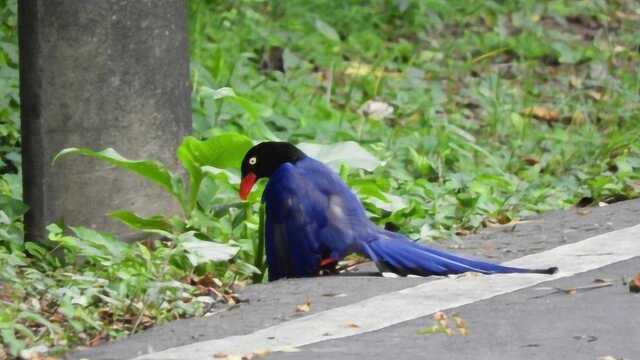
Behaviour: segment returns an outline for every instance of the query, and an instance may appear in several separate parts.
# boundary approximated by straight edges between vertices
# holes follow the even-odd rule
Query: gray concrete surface
[[[378,331],[348,338],[327,341],[302,347],[299,353],[273,353],[268,359],[412,359],[416,358],[460,360],[473,359],[508,360],[523,359],[589,359],[596,360],[601,357],[612,356],[617,359],[636,359],[640,354],[640,323],[637,314],[640,309],[640,296],[631,294],[622,283],[622,278],[640,271],[640,261],[636,258],[575,276],[460,307],[452,311],[444,311],[449,315],[456,313],[465,321],[468,335],[460,336],[452,323],[454,335],[437,334],[423,335],[417,334],[420,328],[435,325],[431,316],[407,322]],[[613,286],[584,291],[570,295],[539,288],[550,287],[570,288],[592,285],[595,279],[612,279]]]
[[[371,333],[304,346],[299,353],[273,353],[269,358],[351,358],[376,355],[382,358],[412,358],[417,356],[458,359],[499,359],[596,358],[594,354],[628,357],[635,352],[640,354],[631,337],[639,335],[638,322],[630,321],[629,314],[638,311],[640,297],[630,294],[622,284],[621,278],[640,271],[640,260],[634,259],[568,278],[555,281],[547,286],[589,286],[597,276],[612,279],[615,286],[570,295],[560,294],[536,297],[551,292],[531,288],[464,306],[447,313],[458,312],[468,324],[470,336],[416,335],[417,328],[433,324],[433,319],[427,317],[393,326]],[[200,341],[247,333],[297,317],[294,307],[309,298],[312,303],[310,314],[356,302],[377,295],[417,285],[432,280],[423,278],[326,277],[322,278],[288,280],[248,287],[240,295],[249,302],[227,309],[207,318],[182,320],[154,328],[123,340],[68,354],[68,358],[124,359],[145,353],[150,349],[156,351]],[[640,200],[634,200],[605,207],[553,212],[517,225],[491,229],[463,239],[462,243],[448,243],[456,252],[503,261],[534,253],[640,223]]]
[[[137,176],[114,169],[97,160],[81,157],[63,158],[52,167],[51,162],[54,155],[66,147],[86,147],[98,150],[111,147],[130,159],[156,159],[175,169],[177,162],[175,151],[181,140],[191,130],[191,105],[190,98],[186,0],[19,0],[18,7],[20,62],[20,83],[24,197],[30,209],[24,218],[29,239],[44,238],[45,226],[53,222],[63,221],[68,225],[80,225],[126,233],[124,227],[104,215],[108,212],[119,209],[130,209],[144,215],[179,210],[178,204],[161,190]]]

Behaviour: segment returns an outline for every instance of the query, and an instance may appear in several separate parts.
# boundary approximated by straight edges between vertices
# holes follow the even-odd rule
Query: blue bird
[[[423,276],[458,274],[466,272],[477,272],[485,274],[504,273],[531,273],[554,274],[558,268],[538,269],[528,269],[509,267],[463,257],[422,245],[412,241],[402,235],[379,228],[368,219],[360,201],[335,172],[322,163],[306,155],[292,144],[285,142],[263,142],[250,149],[242,160],[240,196],[244,201],[259,178],[269,178],[262,197],[266,209],[265,232],[265,244],[270,281],[287,278],[316,276],[325,265],[336,263],[350,253],[359,253],[373,260],[380,271],[392,272],[404,276],[411,274]]]

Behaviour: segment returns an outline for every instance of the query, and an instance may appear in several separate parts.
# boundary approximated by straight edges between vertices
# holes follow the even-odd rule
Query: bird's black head
[[[240,196],[243,200],[247,197],[256,181],[261,178],[269,178],[283,163],[295,163],[306,155],[293,145],[287,142],[263,142],[252,147],[246,154],[242,162],[241,169],[241,173],[242,179],[240,187]]]

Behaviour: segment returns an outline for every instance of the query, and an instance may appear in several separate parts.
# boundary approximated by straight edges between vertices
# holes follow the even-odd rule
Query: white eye
[[[257,161],[257,158],[255,157],[251,157],[249,160],[249,164],[251,165],[255,165]]]

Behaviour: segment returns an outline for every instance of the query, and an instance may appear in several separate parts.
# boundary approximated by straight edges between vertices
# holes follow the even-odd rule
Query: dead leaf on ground
[[[437,321],[439,321],[446,320],[447,318],[446,314],[443,312],[439,312],[441,311],[437,312],[433,315],[433,319]]]
[[[348,322],[347,321],[346,326],[353,329],[359,329],[360,327],[360,326],[352,322]]]
[[[433,316],[433,320],[437,323],[431,326],[425,327],[418,329],[417,333],[421,335],[429,335],[439,333],[443,333],[449,336],[453,336],[455,334],[449,324],[447,315],[443,312],[436,312]],[[457,314],[454,313],[451,317],[453,320],[460,335],[467,336],[468,332],[465,321]]]
[[[307,297],[304,303],[296,306],[296,313],[306,313],[310,311],[310,309],[311,303],[309,298]]]
[[[218,352],[213,355],[214,360],[215,359],[234,360],[244,360],[245,358],[245,356],[238,354],[229,354],[222,352]]]
[[[453,314],[452,317],[461,336],[468,336],[468,331],[466,327],[466,322],[457,314]]]
[[[569,78],[569,82],[571,86],[578,89],[582,88],[583,83],[583,79],[575,76],[576,75],[571,75]]]
[[[106,335],[104,332],[100,332],[87,343],[88,346],[90,347],[94,347],[100,344],[106,339]]]
[[[591,98],[597,101],[606,100],[607,100],[607,96],[601,92],[594,90],[591,90],[587,91],[587,93]]]
[[[322,294],[322,296],[327,297],[337,298],[338,297],[344,297],[349,296],[345,293],[324,293],[326,294]]]
[[[523,110],[523,114],[534,117],[535,119],[544,121],[549,122],[554,122],[559,120],[560,116],[559,112],[548,108],[543,106],[533,106]]]
[[[553,290],[553,292],[542,295],[533,297],[534,299],[541,298],[559,293],[563,293],[569,295],[573,295],[579,292],[587,291],[613,286],[613,282],[607,281],[604,279],[598,279],[594,280],[595,284],[577,287],[568,288],[550,287],[546,287],[534,288],[537,290]]]
[[[576,110],[571,117],[571,124],[574,125],[580,125],[584,124],[586,120],[586,116],[581,112],[582,111]]]
[[[532,166],[533,166],[539,163],[539,160],[536,158],[532,156],[524,156],[522,159],[527,165]]]
[[[263,357],[268,355],[271,354],[271,350],[269,349],[261,349],[256,351],[255,350],[254,354],[259,357]]]

